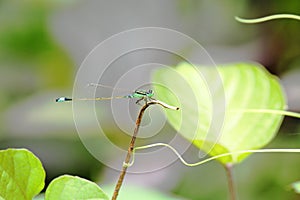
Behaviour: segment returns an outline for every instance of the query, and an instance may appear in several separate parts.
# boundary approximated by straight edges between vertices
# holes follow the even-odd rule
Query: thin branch
[[[127,169],[130,165],[130,162],[132,155],[134,149],[135,143],[139,129],[143,115],[145,111],[150,105],[154,105],[156,104],[160,105],[165,108],[175,110],[179,110],[179,108],[177,107],[171,106],[165,103],[158,100],[152,99],[148,102],[140,109],[138,116],[136,120],[136,125],[127,152],[121,173],[120,173],[118,181],[115,187],[114,194],[113,192],[112,200],[116,200],[120,189],[122,185]]]

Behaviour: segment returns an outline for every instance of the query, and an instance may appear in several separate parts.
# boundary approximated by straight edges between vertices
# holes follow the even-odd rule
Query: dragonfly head
[[[154,94],[153,90],[149,89],[147,93],[147,97],[153,97],[154,95]]]

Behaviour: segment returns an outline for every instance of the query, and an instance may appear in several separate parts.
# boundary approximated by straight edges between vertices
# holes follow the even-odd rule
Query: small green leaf
[[[79,177],[67,175],[63,175],[53,180],[49,185],[46,191],[45,196],[45,200],[71,200],[75,199],[86,200],[106,200],[110,199],[108,197],[96,183],[87,180]]]
[[[282,121],[283,116],[267,113],[249,113],[241,111],[247,109],[271,109],[282,110],[286,108],[284,94],[277,78],[266,71],[262,66],[255,64],[243,63],[214,67],[194,67],[187,63],[183,63],[175,68],[165,68],[157,70],[154,74],[153,79],[155,92],[158,99],[172,105],[179,106],[180,110],[177,112],[166,110],[166,114],[169,122],[177,131],[199,148],[210,154],[211,156],[238,151],[261,148],[272,140],[276,133]],[[218,159],[222,164],[231,163],[238,163],[250,154],[236,155],[224,157]]]
[[[45,172],[41,163],[39,159],[29,151],[25,149],[9,149],[5,150],[0,150],[0,196],[4,199],[17,199],[30,200],[42,190],[44,186]]]

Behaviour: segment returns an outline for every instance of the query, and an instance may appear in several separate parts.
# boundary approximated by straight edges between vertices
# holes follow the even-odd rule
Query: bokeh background
[[[124,2],[119,1],[77,0],[0,0],[0,149],[18,147],[27,148],[34,152],[42,161],[47,173],[47,183],[61,174],[73,174],[96,181],[101,185],[115,182],[118,174],[92,157],[82,144],[77,134],[73,119],[71,104],[55,104],[55,98],[62,95],[72,95],[72,87],[77,70],[84,59],[95,46],[112,35],[129,29],[150,26],[170,28],[188,35],[198,41],[208,52],[217,63],[227,63],[241,61],[255,61],[261,63],[272,73],[280,77],[287,94],[289,109],[300,113],[300,22],[293,20],[280,20],[254,25],[241,24],[234,20],[234,16],[253,18],[278,13],[300,14],[300,0],[279,1],[235,0],[218,1],[214,0],[174,0],[160,1],[132,0]],[[296,154],[254,154],[234,168],[239,199],[295,199],[300,198],[288,187],[291,183],[300,179],[300,157]],[[189,169],[178,162],[163,170],[145,175],[127,175],[125,183],[136,184],[189,199],[226,199],[228,194],[225,173],[220,164],[215,162]],[[299,120],[286,117],[278,135],[268,147],[280,148],[300,148],[300,125]],[[106,134],[117,144],[125,148],[131,138],[122,134],[119,129],[106,129]],[[197,160],[198,152],[192,148],[185,154],[188,159]],[[165,136],[169,137],[173,134],[171,128],[167,127]],[[96,130],[87,129],[91,136]]]

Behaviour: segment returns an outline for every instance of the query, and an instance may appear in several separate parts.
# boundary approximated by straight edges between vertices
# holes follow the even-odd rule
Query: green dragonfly
[[[109,100],[114,99],[129,98],[133,98],[138,99],[135,104],[139,104],[140,101],[144,100],[145,102],[146,103],[151,100],[155,100],[152,97],[154,96],[154,92],[150,89],[151,90],[136,90],[130,94],[123,96],[105,97],[87,98],[82,98],[74,99],[66,97],[60,97],[56,99],[56,102],[62,102],[75,101],[73,100],[80,101],[87,101],[91,100],[92,101]],[[94,86],[98,87],[98,86],[102,87],[111,88],[111,87],[103,85],[97,84],[88,84],[88,86]]]

